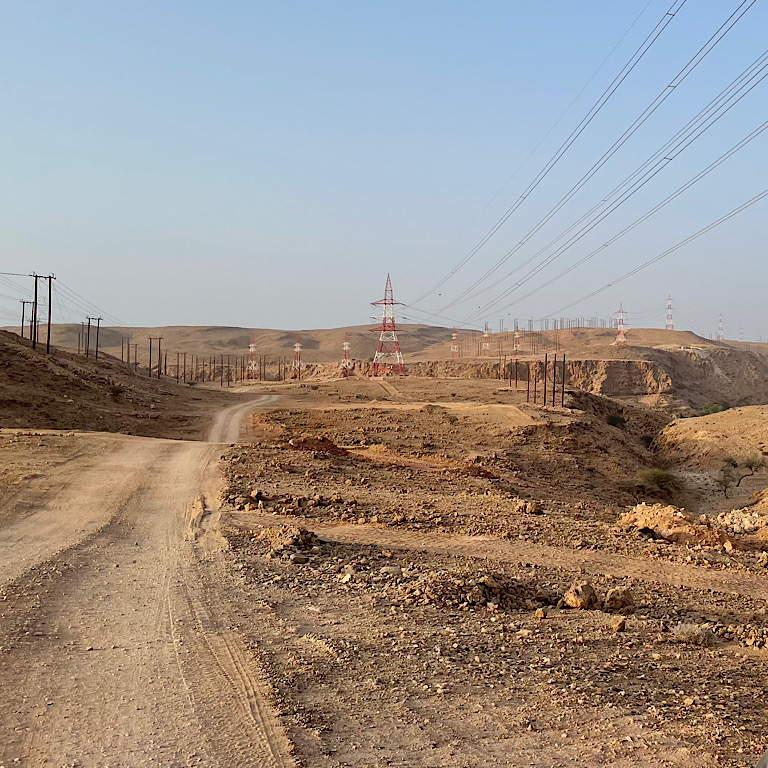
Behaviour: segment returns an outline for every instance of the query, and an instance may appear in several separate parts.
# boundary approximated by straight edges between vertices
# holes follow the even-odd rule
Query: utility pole
[[[99,345],[99,341],[100,323],[103,318],[99,317],[95,318],[97,322],[95,353],[95,359],[98,359]]]
[[[96,318],[87,317],[87,323],[86,342],[85,347],[86,357],[89,357],[90,343],[90,332],[91,320]]]
[[[21,338],[25,338],[24,332],[25,326],[25,311],[26,305],[32,305],[33,302],[28,300],[23,300],[19,303],[22,303],[22,307],[21,330]]]
[[[148,376],[152,379],[152,342],[156,340],[158,343],[158,373],[157,377],[159,380],[161,373],[161,369],[162,359],[160,354],[161,350],[161,346],[160,345],[162,337],[149,337],[149,357]]]
[[[48,301],[47,324],[46,354],[50,354],[51,330],[52,308],[52,281],[56,277],[52,274],[50,274],[46,277],[42,279],[48,279]]]
[[[31,332],[30,336],[33,350],[36,348],[37,326],[38,296],[38,277],[36,273],[32,273],[34,281],[34,290],[32,314],[32,319]]]

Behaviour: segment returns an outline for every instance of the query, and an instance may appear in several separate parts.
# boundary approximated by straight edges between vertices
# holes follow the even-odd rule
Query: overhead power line
[[[595,296],[642,271],[692,242],[730,219],[746,210],[768,196],[768,188],[747,201],[702,229],[658,255],[648,260],[601,287],[545,316],[548,317],[555,316]]]
[[[701,136],[763,80],[768,74],[768,50],[766,50],[736,78],[702,109],[681,129],[632,173],[617,185],[588,211],[529,258],[523,261],[501,278],[458,303],[471,300],[499,285],[533,262],[591,217],[593,222],[599,223],[649,181]],[[569,240],[567,245],[557,252],[557,257],[594,227],[590,226],[582,229],[579,235]],[[523,283],[518,282],[491,301],[487,306],[491,306],[507,296]],[[602,213],[606,208],[610,208],[607,213]]]
[[[564,277],[606,249],[682,194],[765,131],[768,127],[768,121],[766,121],[691,179],[651,209],[626,227],[620,232],[567,268],[522,296],[517,298],[514,303],[522,302]],[[506,304],[504,309],[509,308],[513,304]]]
[[[473,258],[476,253],[491,239],[544,179],[597,115],[654,44],[687,0],[675,0],[634,53],[582,119],[513,204],[493,226],[447,275],[425,293],[412,303],[417,304],[433,293],[452,277]]]
[[[672,80],[651,102],[602,156],[534,227],[510,250],[479,278],[452,301],[442,307],[441,312],[453,306],[470,293],[495,272],[515,254],[557,214],[634,134],[701,63],[754,4],[757,0],[743,0],[737,8],[676,75]]]
[[[700,137],[768,76],[768,49],[755,61],[761,65],[755,70],[755,63],[748,68],[749,78],[744,81],[745,72],[733,83],[739,82],[739,90],[734,90],[734,83],[727,88],[668,142],[640,167],[622,182],[599,204],[577,222],[582,222],[607,202],[607,206],[596,213],[594,217],[567,241],[515,283],[481,308],[480,313],[494,310],[498,304],[542,271],[593,229],[657,175],[671,162]],[[683,192],[765,130],[765,126],[761,126],[703,171],[640,219],[606,244],[611,243]],[[548,250],[550,246],[562,238],[561,234],[520,266],[526,266]],[[519,268],[507,274],[503,280],[514,274]],[[574,223],[566,232],[570,232],[576,227]],[[701,115],[707,116],[702,124]],[[474,317],[479,313],[474,313],[469,319]],[[723,93],[728,97],[723,100]]]

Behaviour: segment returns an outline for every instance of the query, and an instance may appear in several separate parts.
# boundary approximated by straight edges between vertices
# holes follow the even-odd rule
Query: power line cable
[[[481,295],[502,283],[534,261],[593,215],[599,215],[600,207],[612,204],[612,199],[621,193],[627,195],[619,204],[626,200],[707,130],[760,82],[765,78],[765,74],[745,90],[746,86],[768,66],[768,50],[762,54],[745,70],[692,118],[670,139],[631,174],[610,191],[606,196],[566,229],[530,257],[519,264],[500,279],[480,290],[463,300],[468,301]],[[516,284],[490,302],[489,306],[508,295],[520,284]],[[641,178],[644,172],[646,179],[628,195],[627,190]],[[685,145],[681,146],[703,123],[705,128]],[[729,105],[728,100],[734,99],[738,94],[739,89],[744,91],[738,99]],[[571,240],[569,247],[581,237]],[[650,177],[646,174],[658,168]],[[722,110],[720,115],[716,114],[718,110]],[[614,205],[611,212],[619,206]],[[585,235],[588,230],[582,230]]]
[[[611,97],[642,59],[679,11],[688,0],[675,0],[668,10],[632,55],[628,61],[570,134],[513,204],[493,226],[447,275],[425,293],[412,303],[418,304],[434,292],[458,272],[497,232],[544,179],[602,109]]]
[[[692,242],[730,219],[746,210],[764,198],[768,196],[768,188],[697,232],[658,255],[650,259],[603,286],[547,315],[546,317],[552,317],[595,296],[629,278]]]
[[[768,129],[768,121],[766,121],[662,201],[597,248],[587,254],[572,265],[509,304],[502,308],[506,309],[529,298],[573,271],[612,245],[618,240],[641,224],[685,192]],[[617,202],[614,208],[607,211],[597,220],[579,234],[578,238],[568,242],[514,285],[494,299],[483,311],[493,311],[498,303],[531,279],[550,264],[579,239],[596,226],[620,204],[627,199],[629,195]],[[657,171],[648,178],[645,183],[656,175]],[[639,187],[632,190],[632,195]],[[475,318],[473,313],[469,320]],[[761,80],[768,76],[767,72]]]
[[[743,0],[738,7],[678,73],[602,156],[536,225],[510,250],[468,288],[463,291],[452,301],[442,307],[440,311],[450,308],[470,293],[505,263],[553,218],[636,132],[701,63],[733,27],[750,9],[757,0]]]

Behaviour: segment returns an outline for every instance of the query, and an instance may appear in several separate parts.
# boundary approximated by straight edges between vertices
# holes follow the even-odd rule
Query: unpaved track
[[[502,561],[559,567],[576,573],[601,574],[706,591],[745,596],[768,601],[768,578],[762,575],[718,570],[666,561],[644,559],[607,552],[577,550],[523,541],[516,541],[436,533],[423,533],[357,525],[327,525],[307,518],[247,513],[230,513],[231,518],[268,526],[281,525],[300,525],[325,540],[342,543],[368,544],[390,548]]]
[[[229,630],[227,617],[221,614],[193,542],[204,533],[209,516],[199,494],[215,482],[214,463],[221,445],[112,436],[115,446],[80,471],[75,466],[65,488],[56,481],[32,514],[2,532],[0,555],[15,553],[3,575],[11,578],[0,599],[0,765],[112,768],[140,766],[292,766],[287,740],[265,700],[261,673],[239,636]],[[237,434],[241,417],[264,400],[230,408],[216,421],[210,437],[230,442]],[[38,523],[42,541],[34,541],[28,534]]]

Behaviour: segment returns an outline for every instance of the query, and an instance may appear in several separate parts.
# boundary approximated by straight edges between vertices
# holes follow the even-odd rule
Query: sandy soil
[[[114,436],[49,434],[43,439],[53,444],[65,441],[53,454],[71,458],[30,483],[26,509],[5,510],[0,536],[3,588],[0,597],[0,690],[15,693],[0,700],[0,764],[30,766],[254,765],[285,766],[293,764],[285,734],[266,701],[267,689],[257,662],[230,627],[230,618],[209,594],[213,588],[198,564],[202,553],[216,549],[208,534],[212,518],[204,496],[216,495],[218,479],[213,470],[221,445]],[[243,407],[240,403],[219,418],[210,436],[215,441],[236,436]],[[40,457],[40,444],[30,452]]]
[[[240,605],[238,627],[261,652],[275,683],[298,757],[311,765],[614,766],[752,766],[763,749],[767,722],[760,691],[768,640],[768,578],[757,553],[654,541],[616,524],[623,500],[617,481],[659,460],[639,439],[659,425],[645,412],[626,407],[623,427],[606,426],[606,417],[622,405],[589,396],[568,409],[533,409],[511,393],[485,393],[451,382],[431,404],[420,399],[422,383],[394,381],[394,391],[376,391],[375,382],[308,385],[251,418],[248,441],[227,452],[225,499],[232,510],[222,521],[231,548],[229,600]],[[618,632],[616,610],[568,611],[558,603],[573,580],[588,580],[603,597],[613,587],[630,587],[635,600]],[[473,601],[479,578],[523,584],[525,595]],[[308,531],[295,543],[281,548],[261,532],[276,528]],[[677,623],[695,625],[712,646],[677,642]],[[434,598],[446,582],[455,591],[453,603]],[[508,399],[505,404],[482,403],[485,396]]]
[[[538,408],[494,381],[316,381],[234,388],[228,407],[212,419],[213,401],[207,402],[208,443],[54,430],[0,430],[0,689],[15,693],[0,700],[0,766],[126,766],[418,766],[574,768],[587,765],[749,768],[765,748],[768,721],[762,694],[768,647],[768,573],[755,548],[685,547],[619,525],[620,509],[636,501],[621,481],[668,461],[681,471],[707,473],[648,443],[665,426],[664,416],[636,405],[576,393],[564,408]],[[566,607],[569,586],[588,582],[597,595],[582,611]],[[204,409],[190,414],[194,429],[202,429]],[[702,487],[688,490],[693,501],[707,500]]]

